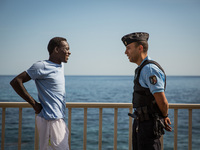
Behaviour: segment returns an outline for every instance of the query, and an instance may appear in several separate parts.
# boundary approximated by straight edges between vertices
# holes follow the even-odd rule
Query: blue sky
[[[71,1],[67,0],[45,0],[41,1],[25,0],[0,0],[0,75],[16,75],[29,68],[35,62],[39,60],[44,60],[48,59],[47,44],[52,37],[59,36],[66,37],[70,45],[71,55],[67,64],[65,64],[65,75],[133,75],[135,69],[138,65],[130,63],[125,53],[125,47],[120,40],[122,36],[129,33],[141,31],[150,33],[149,44],[149,56],[161,64],[165,70],[167,75],[200,75],[200,62],[199,58],[200,54],[199,42],[200,38],[200,1],[198,0],[114,0],[75,0]]]

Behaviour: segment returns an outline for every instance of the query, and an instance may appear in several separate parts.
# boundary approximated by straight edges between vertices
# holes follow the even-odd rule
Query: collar
[[[145,60],[153,60],[148,56],[147,56],[138,67],[139,67],[143,64]]]

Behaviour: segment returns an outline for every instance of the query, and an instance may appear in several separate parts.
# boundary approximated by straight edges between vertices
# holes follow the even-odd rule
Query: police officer
[[[171,123],[168,117],[168,111],[169,105],[164,93],[166,85],[166,76],[164,71],[160,65],[149,57],[147,53],[148,49],[148,44],[149,34],[144,32],[136,32],[123,36],[122,40],[126,48],[125,54],[128,56],[129,61],[138,65],[138,67],[135,71],[134,84],[133,100],[132,100],[134,111],[134,113],[128,115],[134,118],[133,127],[133,133],[132,138],[133,150],[161,150],[160,138],[163,133],[164,135],[164,129],[168,131],[172,130],[170,126]]]

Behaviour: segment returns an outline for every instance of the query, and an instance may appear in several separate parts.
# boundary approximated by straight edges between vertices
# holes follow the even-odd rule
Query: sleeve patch
[[[155,85],[157,82],[157,78],[154,74],[153,76],[150,76],[149,79],[151,84]]]

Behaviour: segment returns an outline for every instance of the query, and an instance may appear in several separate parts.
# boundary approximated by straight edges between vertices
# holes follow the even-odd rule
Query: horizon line
[[[64,76],[134,76],[134,74],[132,75],[93,75],[85,74],[86,75],[82,74],[84,75],[78,74],[80,75],[76,74],[78,75],[74,74],[75,75],[71,74],[73,75],[68,74],[64,74]],[[176,77],[180,76],[191,77],[200,77],[200,75],[165,75],[168,76],[178,76]],[[17,76],[17,74],[0,74],[0,76]]]

